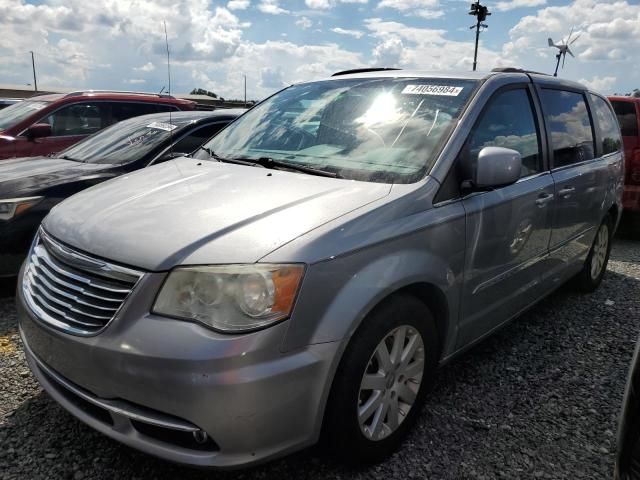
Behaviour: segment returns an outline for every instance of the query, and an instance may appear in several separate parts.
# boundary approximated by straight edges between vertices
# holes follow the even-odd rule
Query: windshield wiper
[[[258,165],[270,169],[276,169],[291,170],[312,175],[334,178],[343,178],[337,173],[323,170],[308,166],[305,166],[293,163],[281,161],[268,157],[261,157],[256,159],[252,158],[239,158],[225,159],[225,161],[229,161],[248,164]]]
[[[216,157],[216,155],[213,150],[203,145],[204,146],[200,146],[197,151],[202,150],[206,152],[210,157]]]
[[[232,158],[218,156],[213,150],[205,146],[201,146],[200,149],[205,151],[212,158],[220,162],[230,163],[251,166],[258,166],[269,169],[281,169],[297,171],[302,173],[333,178],[343,178],[337,173],[323,170],[307,166],[304,166],[288,162],[279,161],[269,157],[251,158],[232,157]]]
[[[206,152],[209,156],[211,158],[220,162],[240,164],[245,165],[252,166],[259,165],[253,161],[232,158],[228,158],[222,157],[218,155],[211,149],[202,145],[198,150],[202,150]]]
[[[59,157],[58,158],[66,160],[73,161],[77,162],[84,163],[84,160],[76,159],[78,158],[73,158],[67,155],[63,155]]]

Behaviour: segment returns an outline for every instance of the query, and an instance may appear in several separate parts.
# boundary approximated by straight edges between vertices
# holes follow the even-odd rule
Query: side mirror
[[[518,151],[506,148],[489,146],[491,147],[485,147],[479,152],[474,177],[472,180],[474,188],[488,188],[506,186],[514,183],[520,178],[522,166],[522,158]]]
[[[40,123],[30,126],[26,131],[26,136],[31,140],[50,136],[52,133],[51,125],[44,123]]]

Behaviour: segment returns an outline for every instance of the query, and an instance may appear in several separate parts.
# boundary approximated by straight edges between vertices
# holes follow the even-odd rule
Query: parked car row
[[[57,153],[85,137],[122,120],[136,116],[152,113],[195,109],[195,102],[175,98],[168,95],[128,92],[79,91],[66,94],[39,95],[12,105],[0,110],[0,159],[18,157],[48,155]]]
[[[623,141],[615,112],[606,98],[574,82],[513,69],[460,75],[370,69],[290,86],[249,110],[195,150],[198,143],[235,114],[208,119],[211,129],[183,148],[194,114],[174,114],[170,124],[152,116],[124,121],[51,158],[0,162],[0,168],[14,176],[4,191],[20,200],[4,210],[15,224],[21,216],[32,230],[43,219],[19,274],[17,297],[20,331],[30,368],[46,391],[69,412],[104,434],[147,453],[190,465],[231,468],[263,462],[324,440],[336,453],[351,461],[377,462],[399,447],[418,416],[435,369],[471,347],[572,278],[585,293],[597,288],[605,274],[612,238],[622,213],[624,180]],[[47,117],[42,113],[21,124],[24,131]],[[120,175],[96,187],[84,187]]]
[[[242,110],[219,110],[211,112],[175,112],[170,117],[166,114],[153,114],[130,118],[108,128],[68,148],[55,156],[12,159],[0,162],[0,277],[15,276],[26,256],[32,241],[42,220],[54,205],[66,198],[84,189],[110,179],[193,152],[223,127],[242,113]]]

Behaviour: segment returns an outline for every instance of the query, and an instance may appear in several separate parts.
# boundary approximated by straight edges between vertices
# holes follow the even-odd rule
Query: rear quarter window
[[[594,116],[600,129],[602,154],[612,153],[620,150],[622,145],[622,140],[617,120],[613,112],[605,100],[598,96],[591,94],[591,98],[594,109]]]
[[[638,121],[635,102],[617,101],[612,101],[612,105],[619,122],[622,134],[622,136],[630,136],[634,137],[638,136]]]
[[[542,89],[541,97],[546,119],[551,135],[551,141],[553,152],[553,168],[559,168],[595,158],[595,152],[592,125],[584,94],[570,91],[551,89]]]

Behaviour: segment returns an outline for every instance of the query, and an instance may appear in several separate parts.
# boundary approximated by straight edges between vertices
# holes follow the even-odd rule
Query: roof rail
[[[402,70],[398,68],[379,67],[377,68],[362,68],[346,70],[337,72],[331,75],[332,77],[350,74],[361,73],[381,71],[385,71]]]
[[[530,70],[512,67],[497,67],[499,68],[494,68],[490,71],[496,73],[518,73],[533,74],[549,76],[549,74]]]
[[[113,90],[92,90],[82,90],[70,92],[66,94],[64,98],[78,96],[95,93],[99,94],[104,93],[127,94],[140,95],[153,96],[161,98],[176,98],[171,95],[167,94],[159,94],[148,92],[131,91]]]

